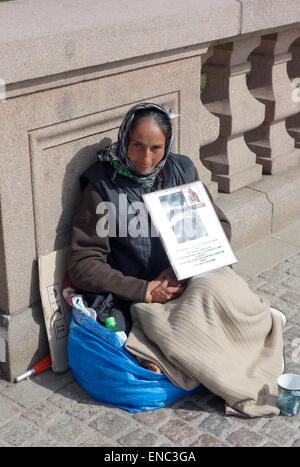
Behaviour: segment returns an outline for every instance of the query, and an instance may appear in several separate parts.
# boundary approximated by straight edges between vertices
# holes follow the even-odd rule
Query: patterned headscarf
[[[98,155],[97,153],[99,161],[110,161],[117,171],[122,174],[134,179],[143,185],[151,187],[164,166],[167,158],[169,154],[173,139],[173,129],[171,115],[166,109],[159,105],[150,103],[143,103],[141,104],[137,104],[128,111],[119,129],[118,138],[118,142],[99,150]],[[164,156],[152,171],[146,174],[143,174],[138,171],[128,156],[128,149],[129,135],[132,122],[136,112],[143,109],[156,110],[164,113],[167,117],[170,123],[171,132],[166,141],[165,152]]]

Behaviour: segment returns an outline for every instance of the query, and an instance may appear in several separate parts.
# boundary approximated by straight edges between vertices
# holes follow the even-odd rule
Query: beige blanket
[[[282,355],[283,351],[282,328],[280,319],[271,315],[268,302],[251,291],[246,282],[230,268],[228,267],[200,275],[190,279],[186,290],[182,296],[165,304],[155,304],[137,303],[132,305],[133,328],[128,337],[126,348],[137,357],[144,358],[157,363],[170,380],[176,385],[188,390],[194,389],[201,383],[212,392],[226,400],[226,413],[253,417],[279,414],[277,403],[277,377],[282,373]]]

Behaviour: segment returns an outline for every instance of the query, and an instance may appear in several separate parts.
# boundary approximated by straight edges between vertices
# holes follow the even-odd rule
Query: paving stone
[[[200,424],[200,428],[205,430],[208,431],[214,435],[218,437],[222,437],[224,436],[235,427],[233,425],[225,416],[222,416],[218,414],[211,414]]]
[[[293,373],[299,375],[300,375],[300,367],[299,363],[291,362],[293,361],[288,361],[285,365],[285,373]]]
[[[56,407],[64,409],[78,402],[86,397],[86,393],[75,381],[60,390],[56,392],[48,398],[48,401],[55,405]]]
[[[83,442],[96,434],[93,431],[67,414],[64,413],[52,420],[48,425],[46,430],[49,435],[65,446],[75,446],[81,442]]]
[[[286,293],[288,288],[279,284],[265,283],[265,284],[261,286],[257,289],[257,293],[262,292],[260,291],[266,292],[276,297],[280,297]]]
[[[22,407],[9,399],[8,399],[0,394],[0,425],[7,422],[9,419],[16,415],[20,414],[22,411]]]
[[[271,294],[265,291],[261,290],[256,290],[256,294],[260,297],[264,298],[269,302],[270,306],[276,307],[276,305],[274,305],[278,302],[279,298],[274,295]]]
[[[281,282],[288,278],[289,275],[288,275],[287,271],[290,267],[291,269],[291,264],[287,264],[287,268],[288,269],[284,271],[275,268],[271,270],[261,273],[256,280],[261,279],[263,279],[268,282],[275,283]]]
[[[227,441],[231,442],[234,445],[238,447],[253,447],[260,446],[262,445],[264,440],[262,435],[260,435],[253,431],[249,430],[246,428],[242,427],[235,431],[227,437]]]
[[[28,409],[23,412],[22,417],[23,417],[31,421],[40,427],[45,425],[50,419],[58,413],[59,413],[59,409],[55,407],[47,402],[40,402],[36,404],[34,404]]]
[[[291,321],[289,322],[293,323],[291,322],[295,323],[300,329],[300,308],[298,309],[297,309],[296,313],[291,317]]]
[[[12,383],[7,386],[4,392],[5,396],[16,402],[21,405],[27,408],[31,406],[31,405],[40,401],[45,400],[53,394],[53,391],[46,386],[42,386],[38,384],[32,378],[31,380],[27,380],[16,383]]]
[[[160,428],[159,431],[160,433],[168,438],[172,441],[179,446],[189,446],[191,443],[191,438],[195,437],[198,433],[196,428],[188,424],[182,420],[177,419],[175,420],[171,420]]]
[[[296,254],[298,255],[295,255],[291,257],[286,260],[288,264],[289,263],[298,264],[300,265],[300,254]]]
[[[62,388],[74,380],[70,372],[56,373],[50,370],[42,373],[34,377],[35,378],[25,380],[18,383],[13,383],[1,380],[0,381],[0,393],[6,394],[5,396],[17,401],[26,408],[39,400],[43,400]],[[26,385],[26,391],[24,391],[24,385]]]
[[[132,416],[141,423],[142,423],[150,427],[157,427],[166,422],[172,413],[170,409],[161,408],[161,409],[150,411],[136,413]]]
[[[133,429],[133,428],[137,426],[137,422],[132,421],[131,417],[124,417],[112,409],[111,411],[107,411],[99,417],[98,417],[88,425],[109,439],[117,438]]]
[[[256,277],[258,278],[250,279],[248,282],[249,287],[253,290],[255,291],[258,288],[266,283],[266,281],[265,279],[261,277]]]
[[[38,429],[35,427],[19,420],[14,420],[5,425],[0,428],[0,439],[2,439],[10,445],[15,446],[19,446],[25,441],[29,440],[38,434]]]
[[[254,429],[254,431],[263,424],[266,417],[257,417],[251,418],[240,416],[231,416],[227,418],[237,427],[235,428],[242,427],[246,427],[252,429]]]
[[[282,281],[282,285],[283,284],[290,288],[295,288],[296,290],[300,290],[300,278],[293,276],[289,275],[286,279]]]
[[[300,335],[299,337],[291,340],[285,347],[285,353],[284,351],[286,361],[288,362],[292,362],[300,365]]]
[[[1,375],[0,378],[0,393],[5,393],[7,389],[10,385],[11,385],[13,384],[8,382],[8,381],[1,379]]]
[[[293,425],[288,421],[290,420],[282,415],[270,418],[268,422],[259,429],[259,431],[262,435],[266,435],[271,438],[275,440],[278,444],[283,445],[290,445],[299,434],[298,429],[293,429]]]
[[[89,424],[93,418],[98,417],[105,412],[105,408],[103,405],[95,403],[96,404],[87,404],[79,402],[73,405],[68,409],[66,411],[67,414],[75,418],[80,422]]]
[[[88,440],[79,444],[78,447],[119,447],[119,445],[118,443],[112,444],[109,442],[101,438],[94,438],[90,440]]]
[[[50,370],[41,373],[33,378],[32,381],[34,383],[46,387],[54,392],[58,391],[69,384],[74,381],[73,377],[70,370],[60,373]]]
[[[132,447],[151,447],[156,446],[159,440],[157,436],[151,432],[139,429],[137,429],[125,435],[118,439],[119,443],[123,446]]]
[[[24,442],[21,445],[21,447],[64,447],[64,444],[60,443],[56,440],[52,438],[48,435],[44,433],[41,433],[41,434],[34,438]]]
[[[203,412],[195,402],[190,400],[185,400],[175,411],[176,415],[180,418],[187,421],[198,420],[204,417],[206,417],[206,413]]]
[[[217,438],[209,434],[203,433],[197,440],[192,443],[190,447],[228,447],[229,445],[224,443],[224,442]]]
[[[297,341],[295,340],[300,338],[300,331],[293,321],[289,321],[284,329],[283,334],[284,342],[286,346],[287,344],[292,347],[293,342],[295,342]]]
[[[296,306],[292,304],[285,301],[281,298],[277,297],[275,297],[270,300],[271,305],[276,308],[283,312],[286,316],[288,320],[292,318],[297,312]]]
[[[297,277],[300,277],[300,264],[296,264],[298,265],[295,265],[291,267],[287,270],[288,274],[290,274]]]
[[[276,265],[275,266],[272,271],[275,273],[282,272],[286,272],[291,267],[290,258],[294,258],[293,257],[292,255],[291,257],[281,262]]]
[[[176,445],[172,441],[168,439],[164,439],[163,442],[162,440],[158,446],[159,447],[175,447]],[[161,436],[160,434],[160,438],[164,438]]]
[[[298,305],[300,302],[300,292],[298,293],[293,290],[291,291],[286,292],[279,297],[283,300],[284,300],[293,305]]]

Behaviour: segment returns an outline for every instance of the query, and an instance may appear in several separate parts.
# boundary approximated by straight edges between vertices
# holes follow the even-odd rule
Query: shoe
[[[282,312],[275,308],[271,307],[270,306],[270,311],[274,316],[278,316],[281,320],[282,324],[282,327],[285,327],[287,320],[286,316]]]

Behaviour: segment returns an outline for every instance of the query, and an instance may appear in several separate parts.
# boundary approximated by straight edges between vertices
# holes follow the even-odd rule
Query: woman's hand
[[[156,279],[149,284],[146,296],[146,300],[148,303],[153,302],[161,303],[165,303],[179,296],[184,292],[185,288],[185,284],[181,281],[177,280],[173,271],[172,268],[168,268],[161,273]]]
[[[167,280],[169,285],[172,286],[176,286],[182,283],[181,281],[178,281],[176,277],[172,268],[170,267],[161,272],[159,276],[154,280],[158,281],[162,281]]]

